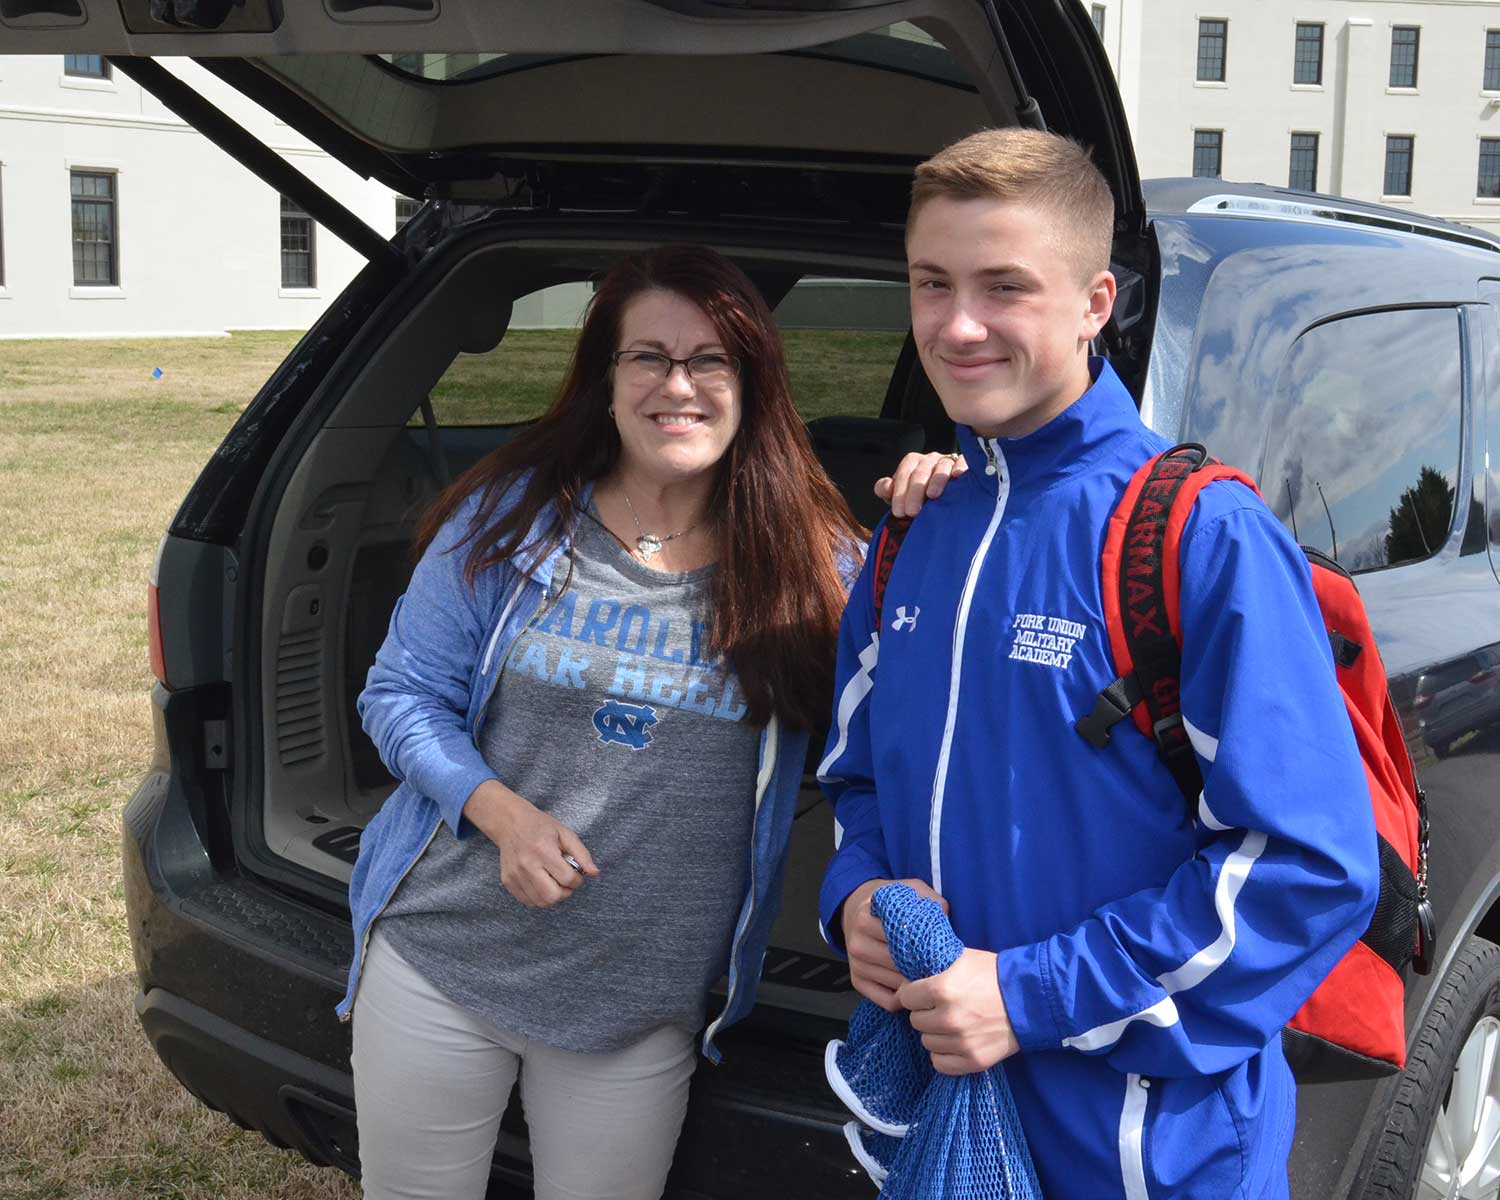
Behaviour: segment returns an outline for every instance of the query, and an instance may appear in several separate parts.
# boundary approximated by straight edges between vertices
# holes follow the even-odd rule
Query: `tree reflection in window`
[[[1430,557],[1446,543],[1453,520],[1460,445],[1461,392],[1460,343],[1457,315],[1452,309],[1427,309],[1361,315],[1323,324],[1302,335],[1290,352],[1269,417],[1267,447],[1260,478],[1265,498],[1300,542],[1333,557],[1353,573]]]

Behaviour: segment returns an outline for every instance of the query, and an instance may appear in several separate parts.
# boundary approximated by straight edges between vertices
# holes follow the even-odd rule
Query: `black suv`
[[[738,260],[780,311],[900,308],[906,197],[913,164],[980,125],[1041,125],[1089,143],[1116,194],[1119,303],[1100,345],[1163,435],[1200,442],[1253,474],[1297,538],[1357,571],[1432,809],[1431,877],[1441,936],[1435,973],[1409,979],[1410,1067],[1400,1078],[1303,1088],[1292,1180],[1298,1197],[1478,1196],[1500,1176],[1495,1079],[1500,1079],[1500,797],[1491,678],[1500,646],[1500,457],[1492,467],[1487,435],[1500,427],[1500,243],[1472,230],[1352,202],[1198,179],[1141,187],[1112,73],[1082,5],[1069,0],[522,0],[6,0],[0,8],[0,53],[101,53],[369,260],[256,396],[186,498],[161,546],[152,587],[156,755],[125,815],[124,870],[143,1028],[167,1065],[199,1099],[317,1162],[358,1171],[347,1030],[334,1017],[351,949],[345,889],[360,833],[393,784],[356,721],[353,702],[407,575],[414,517],[447,479],[513,434],[444,386],[461,364],[496,353],[531,296],[591,279],[622,250],[667,240],[706,241]],[[845,971],[822,948],[813,913],[832,820],[809,780],[757,1012],[724,1039],[725,1066],[700,1069],[669,1192],[673,1197],[869,1196],[839,1133],[844,1117],[823,1079],[822,1049],[853,1005]],[[812,424],[824,463],[867,519],[870,482],[909,447],[950,447],[953,433],[911,349],[897,334],[876,388],[850,387],[837,415]],[[153,60],[185,54],[355,169],[425,203],[387,242]],[[495,1159],[496,1193],[524,1194],[529,1169],[523,1123],[512,1108]],[[1059,728],[1055,752],[1076,753],[1076,735]],[[503,359],[486,386],[507,385]]]

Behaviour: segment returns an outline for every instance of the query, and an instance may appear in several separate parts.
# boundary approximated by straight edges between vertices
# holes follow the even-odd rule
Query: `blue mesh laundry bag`
[[[892,1129],[864,1128],[852,1121],[844,1131],[856,1158],[881,1188],[881,1200],[1039,1200],[1041,1192],[1003,1069],[999,1065],[969,1076],[951,1077],[937,1074],[904,1013],[888,1014],[866,1001],[856,1009],[847,1042],[831,1045],[825,1061],[836,1090],[865,1120],[871,1109],[905,1118],[899,1141],[891,1142]],[[943,972],[964,950],[940,905],[900,883],[877,889],[871,900],[872,911],[882,920],[894,963],[904,977],[916,980]]]
[[[857,1121],[848,1121],[843,1128],[845,1138],[858,1163],[877,1186],[883,1185],[893,1162],[902,1143],[899,1139],[874,1131]]]
[[[829,1042],[825,1054],[825,1074],[836,1095],[866,1127],[890,1138],[902,1138],[915,1113],[917,1105],[935,1073],[918,1034],[903,1013],[889,1014],[867,1000],[861,1000],[850,1017],[848,1038]]]

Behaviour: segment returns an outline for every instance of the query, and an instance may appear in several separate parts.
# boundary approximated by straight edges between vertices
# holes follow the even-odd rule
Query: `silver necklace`
[[[669,535],[661,536],[644,531],[628,496],[622,488],[621,493],[625,500],[627,508],[638,531],[638,537],[636,543],[638,551],[643,561],[649,562],[664,547],[665,543],[680,537],[696,528],[697,522]]]

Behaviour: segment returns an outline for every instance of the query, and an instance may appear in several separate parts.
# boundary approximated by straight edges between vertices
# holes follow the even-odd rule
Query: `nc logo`
[[[651,706],[627,704],[614,700],[609,700],[594,711],[592,719],[601,742],[625,745],[634,750],[644,749],[652,740],[649,730],[658,720]]]
[[[896,631],[910,630],[915,628],[920,612],[920,607],[913,606],[912,614],[908,617],[906,606],[899,606],[896,618],[891,624],[891,630]]]

